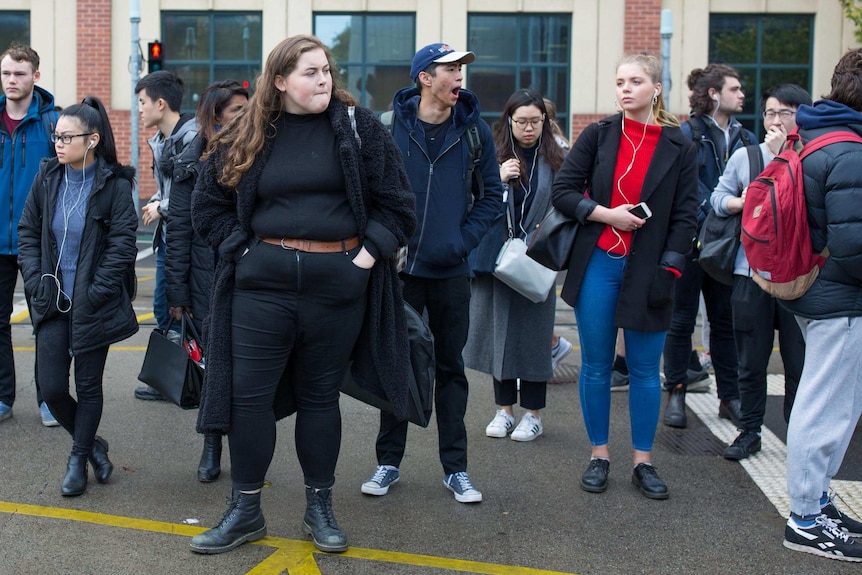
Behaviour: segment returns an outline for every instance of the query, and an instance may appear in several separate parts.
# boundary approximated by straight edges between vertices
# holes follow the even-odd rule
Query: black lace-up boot
[[[306,486],[306,493],[307,507],[303,522],[303,530],[312,536],[314,546],[318,549],[325,552],[343,552],[348,548],[347,537],[337,523],[332,509],[331,494],[331,488],[319,489]]]
[[[190,547],[193,552],[205,554],[215,554],[227,552],[244,543],[258,540],[266,536],[267,531],[264,517],[260,508],[261,493],[248,494],[233,490],[232,497],[228,502],[229,506],[220,523],[214,528],[193,537]]]
[[[211,482],[216,480],[219,476],[221,472],[220,462],[222,453],[222,437],[218,434],[211,434],[207,433],[204,438],[205,439],[197,473],[198,480],[201,482]]]

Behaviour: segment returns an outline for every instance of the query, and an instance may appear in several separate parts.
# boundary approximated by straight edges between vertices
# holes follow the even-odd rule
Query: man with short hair
[[[741,414],[737,374],[738,365],[732,325],[731,296],[732,288],[717,281],[705,273],[697,261],[697,247],[687,257],[682,277],[676,282],[671,326],[666,339],[664,353],[665,390],[669,392],[663,419],[665,425],[680,428],[687,427],[685,396],[688,389],[687,372],[690,365],[697,370],[701,369],[697,356],[692,351],[692,340],[699,304],[699,297],[702,292],[710,327],[709,346],[720,401],[718,416],[737,425]],[[706,68],[693,70],[687,79],[692,116],[681,126],[682,132],[696,143],[699,174],[698,231],[711,208],[709,200],[730,156],[739,148],[757,142],[754,134],[744,128],[733,116],[743,110],[744,95],[737,71],[725,64],[710,64]]]
[[[862,545],[850,537],[862,537],[862,523],[843,514],[836,506],[830,488],[831,479],[838,473],[862,412],[862,290],[862,172],[862,143],[838,142],[815,151],[802,160],[805,193],[813,252],[826,254],[825,262],[812,286],[799,299],[781,301],[796,316],[806,343],[804,365],[787,433],[787,482],[791,514],[785,528],[784,547],[843,561],[862,562]],[[839,61],[832,76],[830,94],[812,106],[799,106],[796,117],[802,142],[807,142],[818,136],[840,131],[862,136],[862,49],[849,50]]]
[[[180,114],[184,88],[184,82],[173,73],[163,70],[148,74],[137,82],[135,89],[138,99],[141,121],[144,128],[158,128],[156,134],[148,140],[153,156],[152,167],[158,190],[142,209],[142,220],[145,225],[156,224],[152,246],[156,254],[156,274],[153,301],[154,313],[158,329],[165,331],[171,323],[166,293],[165,264],[167,246],[166,239],[166,228],[169,218],[169,201],[175,162],[197,136],[197,124],[193,114]],[[164,396],[150,386],[144,385],[136,388],[134,392],[135,397],[142,400],[165,400]]]
[[[39,170],[41,159],[55,155],[51,139],[57,119],[53,95],[36,85],[40,77],[38,53],[28,46],[14,42],[0,56],[0,78],[3,94],[0,98],[0,422],[11,417],[16,388],[15,368],[11,337],[11,316],[13,309],[14,292],[18,275],[18,223],[33,181]],[[34,377],[38,404],[43,424],[50,427],[59,425],[42,399],[37,377]]]
[[[467,405],[468,387],[462,353],[468,334],[470,293],[468,255],[478,244],[494,219],[503,209],[502,188],[491,129],[480,117],[479,103],[475,95],[461,88],[463,79],[462,65],[475,61],[474,53],[456,51],[447,44],[435,43],[418,50],[412,61],[411,75],[416,87],[402,89],[394,96],[392,133],[401,150],[416,202],[419,225],[409,242],[406,266],[402,274],[404,299],[421,314],[427,312],[430,330],[434,336],[436,369],[435,396],[440,458],[444,472],[444,485],[453,492],[456,500],[463,503],[481,502],[482,495],[467,475],[467,435],[464,420]],[[360,488],[367,495],[384,495],[400,477],[399,466],[405,452],[408,423],[381,411],[381,424],[376,446],[378,466],[375,472]],[[473,164],[469,133],[473,125],[477,127],[483,150],[477,166]],[[479,178],[485,191],[477,195]]]
[[[788,422],[803,366],[805,345],[795,317],[780,304],[776,298],[766,293],[752,278],[753,274],[741,243],[737,250],[734,267],[732,299],[733,327],[739,365],[738,380],[741,405],[740,434],[723,452],[725,459],[740,460],[761,450],[761,432],[767,400],[767,369],[773,346],[776,328],[779,335],[779,348],[785,371],[784,418]],[[780,153],[787,139],[787,135],[796,129],[796,113],[799,106],[812,104],[811,96],[805,89],[795,84],[785,84],[772,87],[763,92],[760,107],[766,132],[763,143],[758,146],[751,146],[751,153],[759,155],[764,166]],[[723,217],[741,218],[747,186],[759,173],[751,173],[748,146],[739,149],[732,155],[711,197],[711,205],[716,214]]]

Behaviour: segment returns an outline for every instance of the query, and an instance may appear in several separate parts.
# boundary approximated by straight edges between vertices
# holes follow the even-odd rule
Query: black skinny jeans
[[[667,334],[664,351],[665,388],[672,389],[678,384],[686,385],[686,373],[692,349],[691,338],[695,327],[699,304],[699,293],[703,292],[707,315],[710,325],[710,351],[717,384],[717,396],[723,400],[739,398],[738,381],[738,363],[733,331],[731,300],[732,287],[718,282],[705,273],[691,254],[687,258],[681,278],[676,281],[671,327]]]
[[[764,417],[767,399],[767,369],[773,346],[775,329],[779,335],[779,348],[785,371],[784,419],[788,422],[802,372],[805,353],[805,342],[795,316],[780,305],[776,299],[765,292],[749,277],[734,275],[733,293],[732,297],[734,332],[739,360],[739,386],[742,416],[738,425],[743,430],[760,432]]]
[[[436,370],[435,377],[435,407],[438,429],[439,457],[446,475],[467,470],[467,435],[464,420],[468,396],[468,386],[462,354],[467,338],[469,323],[470,287],[467,275],[444,279],[418,278],[401,273],[404,283],[403,298],[420,314],[427,310],[429,327],[434,337]],[[381,411],[381,423],[376,445],[376,451],[379,465],[400,466],[406,447],[408,421],[399,421],[395,416]]]
[[[103,408],[103,375],[109,346],[74,355],[74,375],[77,401],[69,394],[70,372],[73,357],[69,356],[71,328],[69,315],[62,315],[41,323],[36,334],[36,353],[44,399],[56,419],[73,438],[72,455],[86,456],[90,454],[100,422]]]
[[[317,488],[332,487],[341,441],[340,386],[348,368],[350,356],[361,329],[366,306],[366,290],[370,272],[351,263],[360,248],[338,253],[308,253],[256,241],[237,264],[232,313],[232,347],[233,379],[231,425],[229,435],[232,481],[235,489],[250,491],[261,487],[274,453],[276,438],[276,423],[273,408],[276,393],[285,371],[289,372],[292,394],[296,404],[295,447],[306,485]]]

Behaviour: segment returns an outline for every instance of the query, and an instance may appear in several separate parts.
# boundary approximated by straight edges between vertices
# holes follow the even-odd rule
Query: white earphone
[[[96,141],[94,140],[90,140],[88,145],[88,149],[89,149],[93,148],[96,144]]]
[[[659,90],[657,87],[654,91],[654,98],[656,98],[659,94]]]
[[[717,101],[719,101],[719,96],[717,94],[713,94],[712,96],[712,100]]]

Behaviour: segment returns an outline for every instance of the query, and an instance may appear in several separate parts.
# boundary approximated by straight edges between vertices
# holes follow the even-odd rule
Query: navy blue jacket
[[[492,134],[486,122],[480,118],[479,103],[475,95],[462,89],[452,113],[452,126],[448,131],[439,156],[431,159],[427,153],[424,129],[418,118],[419,90],[414,87],[402,89],[395,95],[393,103],[394,114],[392,132],[403,157],[406,170],[416,201],[416,213],[419,224],[409,241],[407,266],[404,271],[410,275],[427,278],[450,278],[469,274],[467,255],[477,246],[495,218],[503,211],[502,188]],[[472,209],[467,205],[473,182],[469,170],[471,161],[466,132],[473,123],[478,125],[482,146],[482,154],[479,168],[484,184],[484,196],[473,203]]]
[[[736,150],[746,145],[758,143],[754,134],[743,127],[735,118],[731,118],[729,126],[730,134],[730,146],[726,144],[724,133],[709,116],[694,116],[680,126],[685,137],[694,140],[691,123],[698,122],[701,129],[700,141],[696,141],[699,184],[698,189],[698,208],[697,212],[698,230],[711,209],[710,197],[723,172],[730,157]]]
[[[54,147],[50,140],[50,133],[56,125],[57,117],[53,96],[42,88],[35,86],[32,100],[27,114],[12,135],[7,132],[4,123],[0,120],[0,255],[18,255],[18,223],[24,208],[25,202],[35,178],[39,171],[41,160],[55,155]],[[6,107],[6,95],[1,95],[0,100],[0,114]]]

